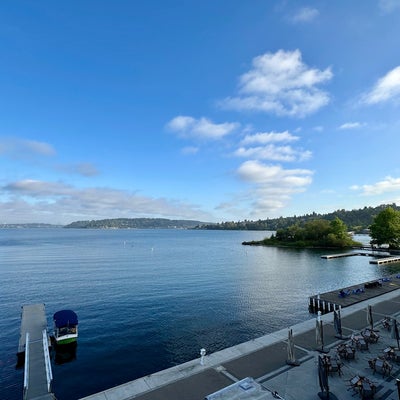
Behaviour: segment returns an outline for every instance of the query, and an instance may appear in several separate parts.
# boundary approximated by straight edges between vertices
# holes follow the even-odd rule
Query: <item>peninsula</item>
[[[306,222],[302,225],[298,224],[292,225],[287,228],[277,230],[275,234],[273,234],[268,238],[258,241],[252,241],[242,242],[243,245],[257,245],[302,248],[349,248],[361,245],[361,243],[354,241],[346,226],[338,217],[329,222],[323,219],[318,219]]]

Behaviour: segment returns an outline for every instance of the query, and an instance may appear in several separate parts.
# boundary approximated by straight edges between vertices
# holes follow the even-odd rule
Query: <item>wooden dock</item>
[[[324,314],[339,309],[339,307],[346,307],[369,299],[400,288],[400,275],[392,275],[390,276],[375,280],[362,283],[348,287],[335,290],[330,292],[314,295],[309,298],[309,311],[312,313],[316,313],[320,311]]]
[[[20,337],[18,349],[18,360],[20,366],[23,359],[24,369],[24,400],[54,400],[55,398],[51,391],[52,375],[49,353],[49,349],[47,327],[47,320],[45,314],[45,308],[44,304],[33,304],[22,306]]]

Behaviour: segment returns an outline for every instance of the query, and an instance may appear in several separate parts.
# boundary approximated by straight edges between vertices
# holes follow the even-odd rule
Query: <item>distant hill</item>
[[[12,229],[25,228],[59,228],[63,226],[64,225],[58,225],[43,223],[18,223],[12,224],[10,223],[0,224],[0,228]]]
[[[361,209],[348,211],[342,209],[326,214],[318,214],[314,212],[311,214],[307,214],[302,216],[282,217],[271,219],[252,221],[247,220],[236,222],[225,222],[210,224],[199,225],[196,229],[223,230],[266,230],[275,231],[279,229],[284,229],[296,224],[302,225],[306,222],[317,219],[324,219],[330,221],[337,217],[345,223],[350,231],[361,233],[366,232],[373,221],[374,217],[390,205],[394,209],[400,211],[400,207],[395,204],[389,205],[382,205],[375,207],[365,207]]]
[[[116,219],[109,219],[85,221],[77,221],[67,225],[63,228],[97,229],[190,229],[203,224],[205,222],[189,220],[174,220],[159,218],[118,218]]]

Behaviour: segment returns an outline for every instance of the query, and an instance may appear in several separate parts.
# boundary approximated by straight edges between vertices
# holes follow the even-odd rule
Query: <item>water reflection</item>
[[[71,362],[72,361],[76,360],[77,346],[77,342],[72,343],[60,345],[55,344],[53,348],[53,352],[54,360],[55,364],[59,365]]]

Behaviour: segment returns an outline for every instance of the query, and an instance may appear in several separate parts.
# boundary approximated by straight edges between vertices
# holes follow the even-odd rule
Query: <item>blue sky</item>
[[[211,0],[26,1],[4,0],[0,4],[0,223],[43,222],[63,224],[78,220],[126,217],[154,217],[201,220],[209,222],[251,220],[364,207],[400,201],[400,40],[400,0],[333,1]]]

